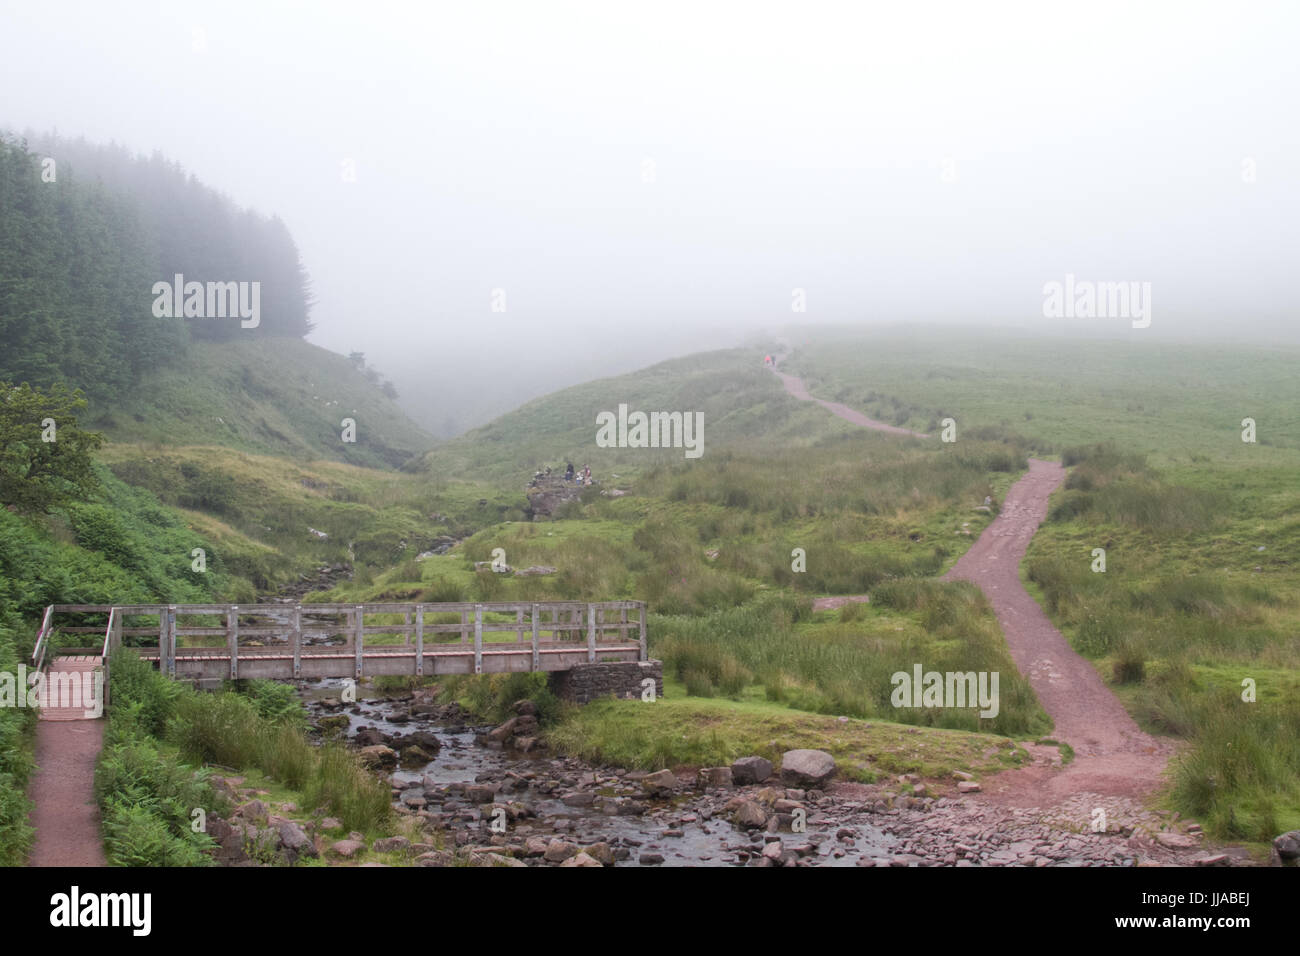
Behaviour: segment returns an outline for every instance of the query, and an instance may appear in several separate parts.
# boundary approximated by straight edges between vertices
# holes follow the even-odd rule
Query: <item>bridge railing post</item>
[[[355,678],[359,680],[362,676],[363,666],[364,631],[364,605],[357,605],[355,609],[355,630],[354,634],[355,652]]]
[[[177,605],[170,605],[166,610],[167,636],[167,675],[174,678],[176,671],[175,663],[177,639],[176,628]]]
[[[296,605],[293,612],[291,638],[293,659],[293,676],[296,680],[301,677],[302,616],[302,605]]]
[[[594,603],[587,604],[588,628],[587,640],[588,652],[588,662],[593,664],[596,660],[596,611]]]
[[[482,674],[482,625],[483,609],[481,604],[475,604],[475,611],[474,634],[474,674]]]
[[[639,658],[642,662],[648,660],[647,633],[647,606],[645,602],[638,602],[639,606]]]
[[[424,604],[416,606],[415,617],[415,632],[416,676],[422,676],[424,672],[424,653],[423,649],[424,637]]]
[[[538,603],[533,603],[531,609],[531,668],[534,672],[540,670],[539,627],[539,607]]]
[[[227,610],[226,619],[227,642],[230,659],[230,680],[238,680],[238,647],[239,643],[238,630],[239,625],[238,618],[238,605],[230,605]]]

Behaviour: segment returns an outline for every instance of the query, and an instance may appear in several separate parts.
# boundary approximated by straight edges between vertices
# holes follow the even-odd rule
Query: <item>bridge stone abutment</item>
[[[663,666],[660,660],[649,661],[605,662],[576,665],[569,670],[552,672],[549,678],[550,688],[560,698],[580,704],[611,696],[621,699],[643,699],[643,692],[649,687],[643,682],[648,679],[654,681],[654,693],[656,698],[663,696]]]

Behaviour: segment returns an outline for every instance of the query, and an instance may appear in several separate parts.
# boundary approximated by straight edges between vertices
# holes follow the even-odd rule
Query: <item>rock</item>
[[[603,864],[591,856],[584,852],[579,852],[575,856],[568,859],[561,863],[561,867],[601,867]]]
[[[981,791],[981,785],[972,781],[960,781],[957,785],[958,791],[961,793],[972,793]]]
[[[778,861],[782,858],[783,848],[782,843],[778,840],[767,843],[762,852],[762,856],[774,861]]]
[[[418,765],[423,766],[433,761],[434,757],[418,745],[414,745],[401,750],[401,763],[408,765]]]
[[[760,756],[749,756],[737,759],[730,767],[733,783],[738,786],[762,783],[771,777],[773,770],[771,762]]]
[[[342,824],[337,818],[329,817],[323,817],[317,825],[318,830],[325,830],[342,829]]]
[[[701,789],[707,789],[730,788],[733,784],[733,775],[730,767],[701,768],[697,775],[697,786]]]
[[[562,801],[566,806],[573,807],[578,807],[591,806],[595,798],[595,794],[589,791],[579,791],[573,793],[567,794],[562,797]]]
[[[280,845],[291,852],[295,858],[304,856],[314,858],[318,857],[318,852],[313,842],[300,825],[292,821],[285,821],[278,826],[278,833]]]
[[[767,813],[757,802],[750,800],[746,800],[739,805],[733,814],[732,821],[738,827],[748,829],[763,827],[767,820]]]
[[[547,851],[549,844],[546,838],[538,836],[530,837],[526,840],[524,849],[525,855],[532,857],[543,856]]]
[[[664,863],[664,858],[662,854],[655,852],[644,852],[640,854],[638,862],[642,865],[657,865]]]
[[[400,837],[394,837],[382,838],[375,841],[372,846],[373,851],[379,853],[404,852],[408,851],[412,845],[408,839]]]
[[[1193,865],[1201,867],[1231,866],[1228,854],[1219,854],[1198,858],[1192,861]]]
[[[384,745],[372,745],[361,748],[357,755],[359,760],[363,766],[369,769],[391,769],[396,767],[398,762],[398,754],[389,747]]]
[[[344,731],[348,728],[351,719],[346,715],[331,715],[320,717],[317,722],[319,727],[323,732],[332,734]]]
[[[497,793],[497,788],[489,785],[477,785],[471,785],[466,787],[464,793],[467,800],[472,803],[479,804],[490,803],[494,801]]]
[[[504,723],[495,728],[486,735],[486,740],[494,742],[503,742],[513,735],[518,718],[512,718]]]
[[[446,851],[434,850],[421,854],[416,858],[415,863],[417,866],[428,867],[448,867],[453,865],[455,861],[454,855]]]
[[[602,841],[583,848],[582,853],[597,861],[603,865],[612,866],[615,861],[615,853],[608,843]]]
[[[329,853],[334,856],[345,859],[351,859],[365,849],[365,845],[362,841],[348,839],[339,841],[333,844],[329,849]]]
[[[562,862],[578,854],[579,850],[575,844],[558,840],[551,840],[544,854],[544,859],[550,862]]]
[[[1171,831],[1162,831],[1155,834],[1156,841],[1165,847],[1173,849],[1186,849],[1198,846],[1199,842],[1195,836]]]
[[[235,815],[246,820],[265,820],[268,814],[268,808],[261,800],[253,800],[240,807],[235,811]]]
[[[1273,846],[1282,860],[1288,862],[1300,860],[1300,829],[1281,834],[1273,840]]]
[[[782,759],[781,779],[786,785],[809,788],[822,788],[834,775],[836,767],[834,759],[830,754],[820,750],[800,749],[785,752]]]
[[[665,769],[654,773],[646,775],[641,781],[642,786],[649,794],[658,794],[676,789],[678,782],[671,770]]]

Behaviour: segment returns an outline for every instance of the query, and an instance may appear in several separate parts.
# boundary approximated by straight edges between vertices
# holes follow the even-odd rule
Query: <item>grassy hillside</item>
[[[706,353],[660,363],[637,372],[578,385],[531,402],[485,426],[438,446],[426,458],[434,473],[509,482],[526,481],[539,466],[590,463],[595,477],[608,480],[612,472],[623,476],[655,464],[685,461],[683,449],[598,448],[596,442],[598,412],[616,412],[621,402],[631,411],[701,412],[704,420],[703,460],[708,460],[714,449],[743,446],[772,448],[790,453],[822,438],[851,431],[848,425],[786,395],[775,378],[761,367],[761,351],[736,349]]]
[[[1029,550],[1023,573],[1032,591],[1079,652],[1092,659],[1141,723],[1153,730],[1191,739],[1192,751],[1176,765],[1174,798],[1179,808],[1209,822],[1220,834],[1261,839],[1300,824],[1300,524],[1300,381],[1295,374],[1300,350],[1075,341],[951,332],[943,334],[894,333],[811,342],[798,348],[789,364],[806,375],[815,394],[869,409],[888,420],[924,426],[937,417],[954,416],[960,435],[985,426],[1012,427],[1045,448],[1058,449],[1072,472]],[[1258,443],[1242,442],[1242,418],[1256,419]],[[1093,571],[1093,548],[1106,549],[1106,571]]]
[[[138,387],[111,400],[91,405],[88,422],[115,442],[142,445],[217,445],[249,452],[305,460],[324,458],[358,465],[397,468],[435,443],[347,358],[298,339],[277,337],[237,339],[223,342],[195,342],[172,364],[146,374]],[[342,441],[344,417],[356,421],[356,443]]]

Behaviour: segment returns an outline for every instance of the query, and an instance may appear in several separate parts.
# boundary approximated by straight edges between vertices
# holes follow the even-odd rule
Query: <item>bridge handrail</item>
[[[42,622],[32,654],[34,670],[41,670],[48,643],[51,627],[52,616],[55,610],[56,605],[49,605],[45,610]]]
[[[110,676],[109,672],[111,656],[116,647],[120,645],[121,635],[121,616],[114,606],[110,611],[101,652],[101,656],[103,671],[103,702],[106,709],[109,701]]]
[[[363,656],[366,634],[405,634],[408,646],[413,635],[421,646],[421,636],[459,632],[465,644],[472,633],[477,658],[482,654],[483,634],[517,631],[521,640],[531,625],[534,645],[539,643],[538,632],[544,630],[552,635],[540,644],[587,644],[593,661],[597,646],[611,641],[604,632],[618,631],[617,643],[639,643],[641,660],[647,660],[646,628],[648,609],[645,601],[609,601],[388,602],[311,604],[279,603],[244,605],[230,604],[52,605],[47,608],[37,647],[42,659],[52,630],[50,623],[54,613],[109,613],[102,653],[105,665],[123,635],[140,636],[154,632],[155,628],[123,627],[127,615],[158,615],[158,655],[168,673],[175,668],[177,636],[225,635],[228,644],[233,642],[232,659],[238,652],[238,634],[263,636],[276,630],[276,626],[258,625],[239,627],[240,616],[283,617],[293,646],[300,648],[303,636],[322,632],[321,626],[304,625],[304,613],[343,614],[347,619],[336,630],[349,636],[359,659]],[[214,627],[176,627],[176,616],[224,616],[224,624]],[[404,614],[404,624],[365,624],[365,614]],[[460,625],[423,623],[424,614],[460,613]],[[515,621],[484,620],[484,615],[514,613]],[[596,620],[597,612],[619,611],[619,620]],[[96,632],[99,628],[67,626],[66,632]],[[551,621],[538,620],[541,611],[554,611]],[[564,612],[573,612],[572,620],[559,620]],[[629,621],[628,611],[638,611],[637,618]],[[560,635],[577,632],[571,639]],[[629,640],[629,632],[638,632],[637,636]]]

